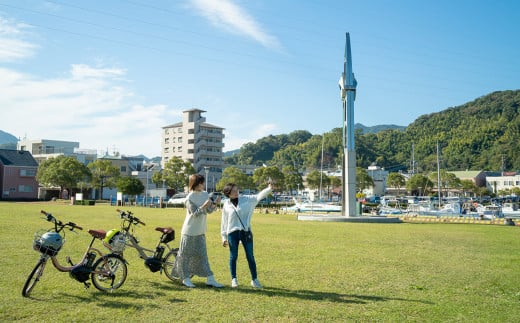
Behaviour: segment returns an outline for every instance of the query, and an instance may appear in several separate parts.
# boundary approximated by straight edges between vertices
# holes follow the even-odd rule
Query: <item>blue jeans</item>
[[[230,267],[231,275],[232,279],[236,277],[236,267],[238,256],[238,251],[239,243],[242,242],[245,252],[251,274],[252,280],[257,279],[257,275],[256,264],[253,251],[253,245],[252,232],[251,235],[251,239],[247,241],[245,231],[241,230],[237,230],[232,232],[228,234],[228,242],[230,253]]]

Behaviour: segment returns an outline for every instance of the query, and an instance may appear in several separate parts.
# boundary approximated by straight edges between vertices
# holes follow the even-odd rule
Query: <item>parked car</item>
[[[168,200],[169,205],[170,204],[184,204],[187,196],[187,193],[178,193],[174,195]]]

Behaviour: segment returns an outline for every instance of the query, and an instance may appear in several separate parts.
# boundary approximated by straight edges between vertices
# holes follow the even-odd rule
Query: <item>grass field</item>
[[[129,263],[129,275],[123,287],[110,295],[92,288],[87,289],[64,273],[59,272],[49,264],[42,278],[28,299],[21,296],[21,290],[27,276],[37,262],[38,253],[32,250],[33,232],[50,226],[39,213],[42,208],[63,221],[72,221],[88,229],[110,229],[120,226],[115,208],[107,205],[85,206],[71,206],[59,202],[25,203],[0,202],[1,273],[0,278],[0,321],[55,322],[89,322],[93,321],[130,322],[163,322],[180,321],[243,322],[260,321],[281,322],[330,321],[443,322],[516,322],[520,316],[520,238],[520,227],[464,224],[383,224],[319,222],[297,221],[294,215],[254,214],[253,225],[259,278],[265,289],[253,290],[249,285],[250,278],[243,250],[239,252],[238,275],[240,288],[231,289],[228,265],[228,249],[222,247],[220,240],[220,212],[209,216],[207,239],[210,264],[218,281],[226,285],[223,289],[205,288],[204,278],[194,277],[195,289],[188,289],[158,273],[149,272],[134,250],[127,250],[125,256]],[[173,226],[178,234],[173,244],[177,246],[185,211],[181,209],[152,209],[133,207],[129,208],[148,225],[137,229],[137,235],[144,246],[153,247],[159,238],[155,226]],[[66,255],[79,259],[90,240],[85,229],[77,234],[68,232],[64,246],[58,257],[63,262]]]

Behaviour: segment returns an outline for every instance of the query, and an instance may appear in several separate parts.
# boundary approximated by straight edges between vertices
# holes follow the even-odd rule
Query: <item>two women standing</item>
[[[210,199],[208,193],[204,191],[204,177],[199,174],[190,175],[189,184],[190,192],[186,199],[186,217],[183,225],[179,251],[172,272],[179,277],[184,285],[191,288],[195,287],[190,278],[194,275],[207,278],[206,285],[219,288],[224,287],[215,280],[208,261],[205,233],[207,229],[206,216],[215,210],[220,198],[214,201]],[[229,198],[223,205],[222,211],[221,230],[222,239],[224,248],[229,246],[230,254],[229,264],[232,281],[231,286],[235,288],[239,286],[236,273],[239,245],[241,242],[244,248],[251,275],[251,286],[255,288],[262,288],[258,279],[253,246],[253,235],[251,229],[251,219],[256,205],[272,191],[271,184],[257,195],[245,195],[239,196],[238,186],[233,183],[228,183],[223,190],[224,195]]]

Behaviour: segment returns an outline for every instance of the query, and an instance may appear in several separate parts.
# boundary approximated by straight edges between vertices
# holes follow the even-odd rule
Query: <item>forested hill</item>
[[[409,142],[415,142],[415,158],[426,160],[431,164],[436,151],[436,142],[439,141],[442,152],[443,167],[450,170],[460,169],[485,170],[508,170],[513,171],[520,170],[520,90],[495,92],[460,106],[447,109],[441,112],[422,116],[407,127],[406,132]]]
[[[389,170],[407,169],[411,166],[413,146],[416,171],[431,171],[437,168],[437,142],[440,150],[441,167],[447,170],[485,170],[498,171],[503,169],[509,171],[520,170],[520,90],[495,92],[457,107],[452,107],[440,112],[421,116],[404,129],[400,128],[387,129],[372,133],[357,127],[356,134],[356,146],[357,166],[365,168],[374,163]],[[341,129],[336,128],[323,135],[313,135],[303,129],[287,135],[270,136],[259,139],[256,143],[250,143],[243,146],[238,154],[225,160],[232,164],[256,164],[293,165],[299,168],[318,168],[322,162],[321,153],[322,141],[324,148],[323,166],[333,168],[341,164]]]

